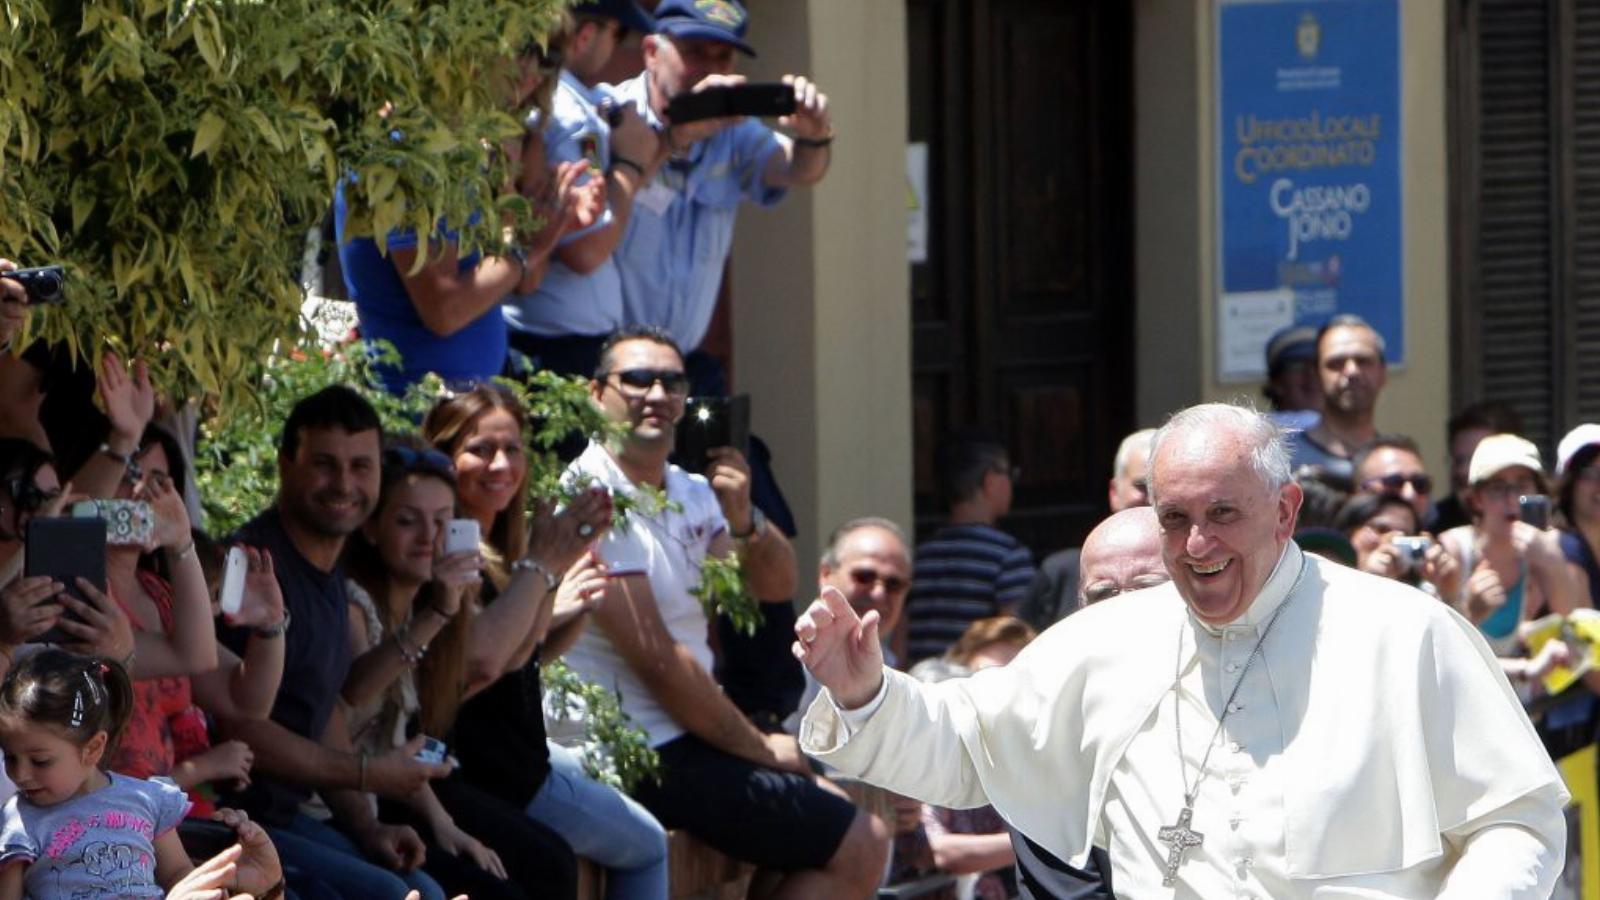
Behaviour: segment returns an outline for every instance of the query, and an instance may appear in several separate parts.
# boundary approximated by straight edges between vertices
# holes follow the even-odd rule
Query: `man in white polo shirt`
[[[594,442],[568,469],[568,478],[593,480],[634,503],[622,525],[611,530],[597,547],[611,573],[606,599],[565,660],[580,676],[618,691],[624,711],[644,730],[661,759],[660,782],[637,786],[634,796],[668,828],[682,828],[732,857],[756,864],[779,881],[773,897],[872,897],[886,858],[889,835],[883,823],[820,786],[791,734],[761,734],[724,694],[714,678],[706,612],[692,592],[707,556],[738,553],[747,589],[765,603],[788,603],[796,588],[796,561],[791,545],[750,503],[749,469],[737,449],[715,448],[705,478],[669,465],[676,422],[683,415],[688,389],[681,350],[663,330],[639,325],[617,332],[603,344],[590,396],[610,419],[625,426],[625,434],[609,446]]]

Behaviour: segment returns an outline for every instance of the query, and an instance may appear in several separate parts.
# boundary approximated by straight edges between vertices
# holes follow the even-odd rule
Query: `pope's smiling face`
[[[1174,432],[1164,439],[1154,460],[1155,507],[1162,534],[1162,557],[1179,591],[1198,618],[1212,626],[1235,621],[1245,613],[1270,574],[1290,536],[1303,494],[1294,482],[1272,490],[1251,465],[1248,442],[1225,430],[1191,428]]]

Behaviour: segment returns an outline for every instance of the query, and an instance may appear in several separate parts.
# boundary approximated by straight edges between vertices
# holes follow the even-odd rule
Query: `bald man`
[[[1087,606],[1124,593],[1160,585],[1171,580],[1162,559],[1161,536],[1155,512],[1150,506],[1139,506],[1117,512],[1100,523],[1087,537],[1081,551],[1078,597],[1080,605]]]

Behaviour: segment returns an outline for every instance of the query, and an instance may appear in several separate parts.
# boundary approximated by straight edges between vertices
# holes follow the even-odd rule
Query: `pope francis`
[[[1492,655],[1474,627],[1447,607],[1414,589],[1304,554],[1290,538],[1301,502],[1277,426],[1251,410],[1213,403],[1178,412],[1151,443],[1150,486],[1172,583],[1087,608],[1049,629],[1008,666],[936,685],[923,685],[882,665],[875,612],[858,619],[842,597],[827,591],[797,621],[794,652],[825,689],[803,719],[800,742],[808,753],[838,769],[902,794],[951,808],[991,803],[1019,833],[1068,865],[1082,867],[1094,846],[1108,852],[1115,896],[1126,898],[1547,898],[1560,872],[1565,848],[1565,788]],[[1021,880],[1035,900],[1049,896],[1024,866]]]

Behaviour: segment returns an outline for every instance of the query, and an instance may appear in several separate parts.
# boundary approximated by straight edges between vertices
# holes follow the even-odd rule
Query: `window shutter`
[[[1551,310],[1556,296],[1555,269],[1556,224],[1551,203],[1555,172],[1551,102],[1552,61],[1550,4],[1541,0],[1484,0],[1476,5],[1476,134],[1468,137],[1470,151],[1476,158],[1476,232],[1467,266],[1476,271],[1456,271],[1476,284],[1474,301],[1456,309],[1467,316],[1465,334],[1478,352],[1457,359],[1457,366],[1476,367],[1480,388],[1456,404],[1487,398],[1508,403],[1523,415],[1530,438],[1548,447],[1554,374],[1550,356]]]
[[[1572,204],[1574,225],[1574,269],[1570,348],[1568,358],[1575,416],[1564,422],[1558,436],[1580,422],[1600,422],[1600,0],[1585,0],[1575,4],[1572,76],[1574,84],[1572,140],[1575,191]]]

